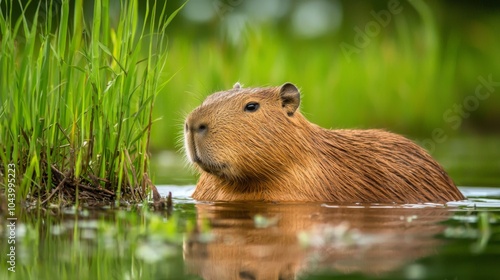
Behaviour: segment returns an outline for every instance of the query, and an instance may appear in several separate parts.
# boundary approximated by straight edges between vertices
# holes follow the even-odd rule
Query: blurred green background
[[[302,93],[301,110],[310,121],[327,128],[381,128],[402,134],[416,141],[430,152],[450,173],[458,185],[500,186],[500,2],[492,0],[473,1],[414,1],[279,0],[190,0],[168,27],[168,61],[163,77],[168,82],[156,99],[150,151],[152,160],[153,182],[157,184],[194,184],[197,176],[185,161],[182,149],[182,129],[184,117],[212,92],[230,88],[237,80],[246,87],[279,85],[285,82],[292,82],[300,88]],[[169,0],[167,4],[170,12],[185,4],[184,0]],[[120,1],[115,1],[110,8],[111,23],[120,9]],[[85,1],[85,10],[92,10],[92,1]],[[148,1],[138,1],[144,13]]]
[[[426,148],[442,163],[459,185],[479,185],[500,186],[500,18],[500,3],[496,1],[352,1],[300,0],[216,1],[190,0],[170,28],[168,72],[164,76],[171,79],[164,92],[158,96],[154,114],[159,119],[153,128],[152,147],[156,183],[193,183],[195,179],[185,166],[179,164],[179,157],[182,153],[182,125],[184,116],[202,101],[204,97],[212,92],[229,88],[237,81],[248,87],[257,86],[279,85],[287,81],[295,83],[301,90],[303,95],[301,110],[309,120],[327,128],[384,128],[407,136]],[[183,1],[170,1],[173,8]]]

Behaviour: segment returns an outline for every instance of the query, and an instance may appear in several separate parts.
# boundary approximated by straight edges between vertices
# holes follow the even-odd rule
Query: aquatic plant
[[[82,0],[72,2],[64,0],[60,1],[27,2],[24,6],[21,1],[0,1],[0,28],[2,35],[0,61],[0,159],[2,163],[0,171],[6,177],[7,167],[14,167],[17,197],[36,199],[43,204],[50,201],[71,203],[78,199],[89,201],[118,201],[123,198],[138,201],[144,200],[153,186],[149,177],[149,159],[148,150],[153,119],[152,114],[156,95],[165,85],[168,79],[163,79],[162,72],[167,60],[166,43],[166,28],[179,10],[169,13],[166,8],[166,2],[160,5],[155,1],[148,1],[145,14],[140,14],[137,0],[123,1],[95,0],[92,14],[86,14]],[[35,14],[30,16],[27,12],[32,5],[36,5]]]

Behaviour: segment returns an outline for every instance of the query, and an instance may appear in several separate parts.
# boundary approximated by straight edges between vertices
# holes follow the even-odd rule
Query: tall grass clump
[[[150,189],[148,149],[153,118],[151,114],[157,93],[164,85],[160,75],[166,63],[167,53],[165,49],[165,29],[177,11],[168,16],[165,6],[158,7],[156,1],[148,2],[146,12],[141,19],[137,0],[124,0],[119,2],[119,12],[111,9],[110,0],[95,0],[92,15],[84,15],[83,0],[76,0],[70,7],[70,1],[34,1],[24,5],[16,1],[0,1],[0,25],[1,31],[0,80],[0,157],[2,164],[0,171],[5,178],[8,164],[15,164],[17,179],[17,197],[23,199],[35,199],[41,202],[71,203],[79,199],[85,201],[117,201],[124,199],[137,201],[145,199]],[[27,8],[36,8],[35,14],[28,16]],[[15,16],[16,4],[21,8],[20,15]]]

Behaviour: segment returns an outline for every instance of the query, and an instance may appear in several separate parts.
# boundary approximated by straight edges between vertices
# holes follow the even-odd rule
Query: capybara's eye
[[[260,103],[254,102],[250,102],[246,104],[244,110],[247,112],[253,112],[257,111],[260,105],[258,104]]]

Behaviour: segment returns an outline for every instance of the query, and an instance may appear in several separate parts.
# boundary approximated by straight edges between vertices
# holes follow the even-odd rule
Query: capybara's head
[[[244,89],[237,83],[231,90],[214,93],[207,97],[204,102],[187,116],[184,131],[185,148],[189,160],[204,171],[229,181],[240,181],[258,177],[260,179],[271,178],[273,173],[293,164],[294,151],[300,147],[301,135],[305,120],[298,111],[300,100],[300,93],[296,86],[290,83],[286,83],[280,87],[258,88]]]

